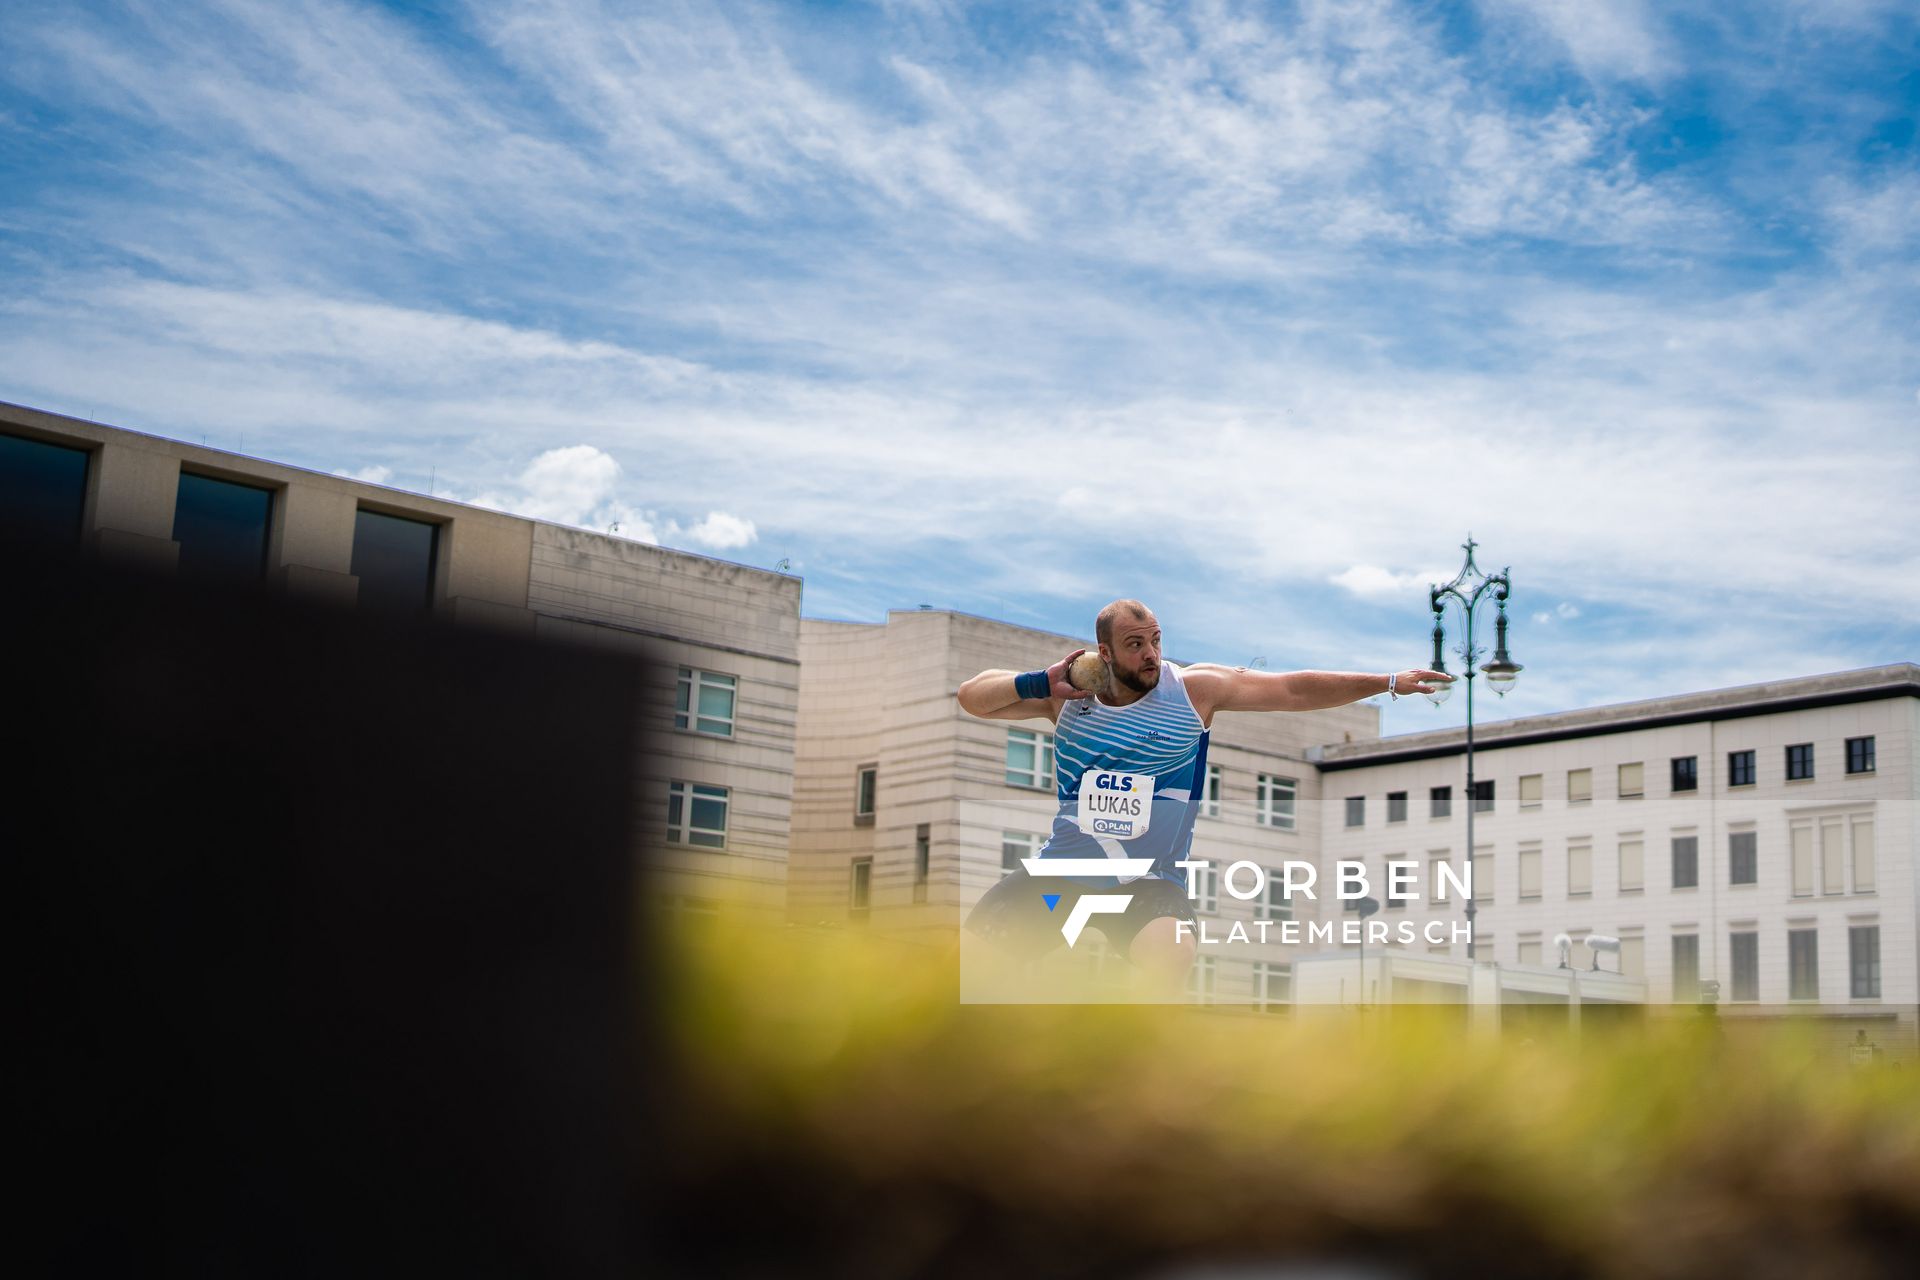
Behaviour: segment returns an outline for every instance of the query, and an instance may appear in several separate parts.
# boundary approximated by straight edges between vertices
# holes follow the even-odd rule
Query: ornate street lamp
[[[1490,576],[1479,569],[1474,558],[1475,541],[1470,537],[1463,545],[1467,557],[1460,572],[1447,584],[1430,587],[1430,603],[1434,616],[1432,669],[1445,673],[1443,617],[1448,597],[1460,603],[1465,619],[1465,642],[1456,652],[1463,662],[1467,685],[1466,722],[1466,863],[1470,890],[1466,896],[1466,918],[1469,929],[1468,960],[1475,959],[1474,928],[1476,909],[1472,872],[1476,794],[1473,761],[1473,696],[1474,664],[1480,653],[1474,646],[1474,612],[1483,595],[1491,591],[1497,607],[1495,651],[1491,660],[1478,669],[1485,673],[1496,694],[1503,697],[1523,668],[1512,660],[1507,649],[1507,619],[1505,608],[1511,586],[1507,569]],[[1441,682],[1428,697],[1438,707],[1450,696],[1451,684]]]

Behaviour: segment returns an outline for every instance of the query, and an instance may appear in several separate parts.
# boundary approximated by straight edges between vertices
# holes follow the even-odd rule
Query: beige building
[[[648,758],[635,845],[657,852],[668,906],[702,911],[724,897],[777,913],[784,902],[797,706],[801,582],[791,576],[11,405],[0,404],[0,538],[38,554],[80,554],[198,579],[240,582],[341,603],[624,649],[647,656],[654,679],[648,702],[634,711],[672,744],[664,759]]]
[[[1714,998],[1727,1018],[1815,1013],[1849,1044],[1859,1031],[1889,1052],[1913,1053],[1920,988],[1914,747],[1920,727],[1920,666],[1896,665],[1506,721],[1475,727],[1476,806],[1472,872],[1477,960],[1524,968],[1557,965],[1556,934],[1573,938],[1571,964],[1590,967],[1589,935],[1619,938],[1620,952],[1601,956],[1602,967],[1645,979],[1649,1002],[1691,1005]],[[1464,733],[1454,729],[1328,747],[1318,755],[1326,867],[1345,858],[1364,862],[1388,923],[1464,920],[1461,901],[1433,901],[1441,865],[1466,870]],[[1379,890],[1388,861],[1411,861],[1414,901],[1396,905]],[[1462,946],[1429,945],[1423,937],[1395,952],[1463,956]]]
[[[878,624],[802,620],[800,740],[796,762],[789,912],[803,924],[863,922],[878,930],[949,940],[963,915],[997,880],[1043,844],[1056,811],[1050,723],[977,720],[960,710],[954,690],[981,669],[1038,669],[1091,642],[954,612],[896,611]],[[1377,738],[1378,710],[1364,703],[1329,711],[1289,715],[1222,714],[1213,726],[1207,795],[1196,830],[1195,856],[1213,862],[1196,910],[1211,930],[1225,933],[1234,921],[1285,920],[1289,912],[1278,894],[1243,902],[1220,888],[1219,871],[1237,859],[1275,867],[1285,859],[1317,859],[1324,806],[1310,752],[1325,743]],[[1209,948],[1193,978],[1200,999],[1282,1003],[1287,997],[1289,948],[1277,944]],[[1102,939],[1090,930],[1073,953],[1080,963],[1103,964]],[[1296,904],[1304,922],[1329,909],[1325,901]]]

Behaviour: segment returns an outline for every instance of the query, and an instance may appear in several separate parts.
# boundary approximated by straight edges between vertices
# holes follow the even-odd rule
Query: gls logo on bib
[[[1147,832],[1151,818],[1155,775],[1139,773],[1124,773],[1107,770],[1089,770],[1081,776],[1077,825],[1087,835],[1129,841]]]

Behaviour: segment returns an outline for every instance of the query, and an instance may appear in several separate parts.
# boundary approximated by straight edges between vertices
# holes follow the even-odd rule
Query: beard
[[[1127,672],[1116,664],[1112,668],[1115,680],[1134,692],[1142,694],[1149,692],[1157,685],[1159,670],[1157,664],[1149,673]]]

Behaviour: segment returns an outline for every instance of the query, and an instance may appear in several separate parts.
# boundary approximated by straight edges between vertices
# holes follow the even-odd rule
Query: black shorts
[[[1167,916],[1196,920],[1185,888],[1155,875],[1106,889],[1089,888],[1066,878],[1031,876],[1022,868],[1008,874],[975,904],[963,927],[1023,960],[1032,960],[1065,943],[1061,925],[1082,893],[1127,893],[1133,899],[1124,913],[1096,914],[1089,919],[1088,927],[1101,930],[1116,953],[1129,958],[1132,940],[1151,919]],[[1042,895],[1059,893],[1059,902],[1050,911]]]

